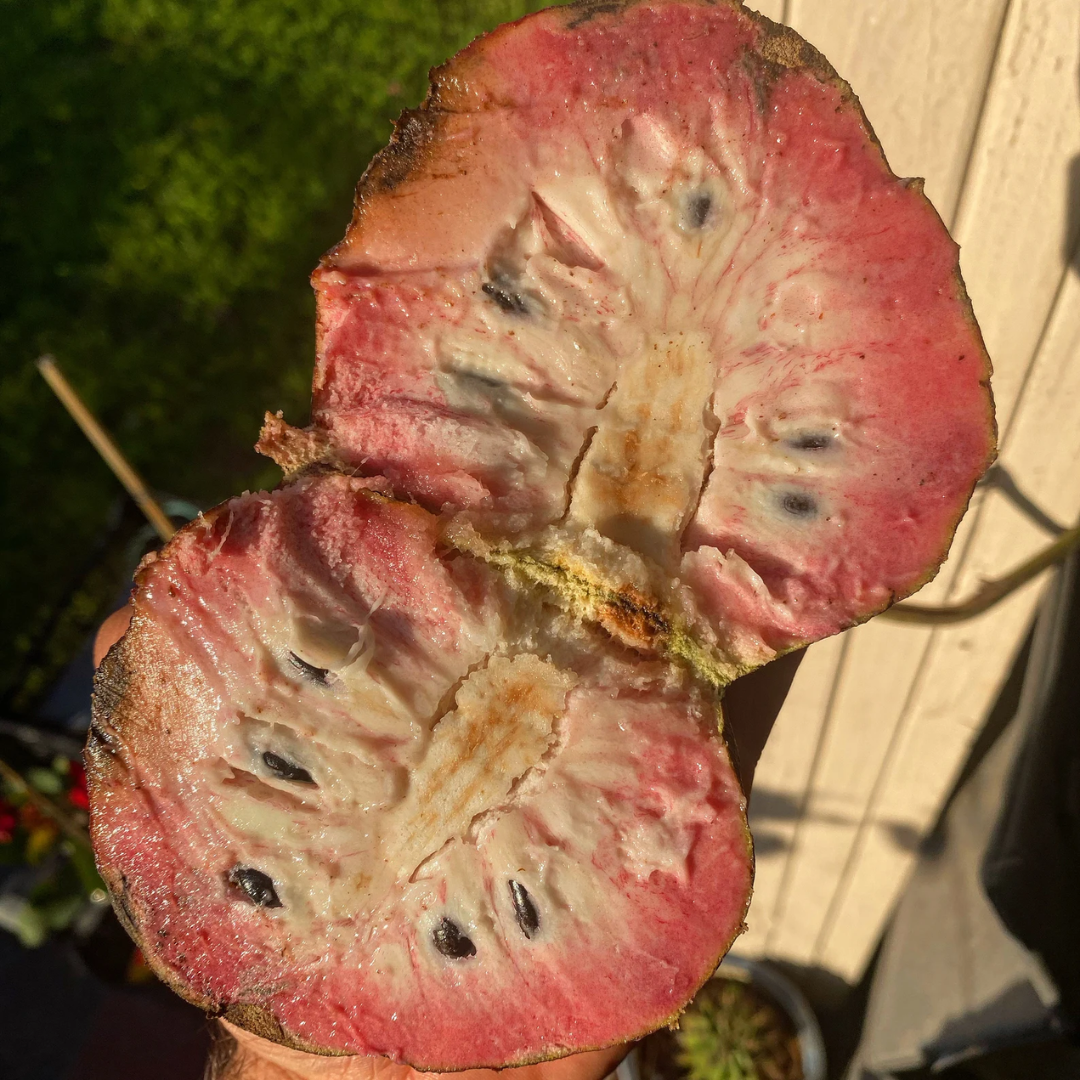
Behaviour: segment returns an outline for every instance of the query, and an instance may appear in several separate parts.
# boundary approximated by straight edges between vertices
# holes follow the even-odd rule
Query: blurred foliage
[[[12,887],[12,879],[5,880],[0,896],[0,928],[16,935],[24,946],[32,948],[41,945],[51,934],[68,929],[106,901],[105,885],[97,872],[87,831],[89,804],[85,771],[81,762],[58,754],[47,764],[32,764],[20,774],[5,761],[0,782],[0,868],[22,868],[22,889]],[[66,837],[57,824],[56,814],[69,824]]]
[[[306,418],[313,347],[313,301],[306,280],[320,253],[340,237],[349,218],[352,188],[372,154],[389,136],[391,118],[423,97],[427,70],[485,29],[542,5],[522,0],[0,0],[0,263],[0,410],[2,601],[0,605],[0,693],[6,708],[31,707],[19,679],[62,603],[74,596],[88,626],[113,598],[118,582],[99,583],[85,596],[86,561],[105,528],[119,488],[31,366],[35,355],[50,352],[152,486],[209,505],[242,488],[275,484],[276,471],[251,451],[263,411],[281,409],[296,423]]]

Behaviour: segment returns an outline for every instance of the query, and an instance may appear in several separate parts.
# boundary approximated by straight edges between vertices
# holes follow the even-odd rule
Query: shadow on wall
[[[1076,155],[1070,163],[1068,175],[1068,200],[1065,238],[1063,256],[1075,272],[1080,273],[1080,155]]]
[[[974,744],[934,829],[925,835],[907,822],[885,820],[871,823],[886,834],[897,849],[933,859],[945,849],[945,813],[962,786],[975,770],[1018,709],[1031,643],[1030,632],[1017,654],[1007,678]],[[749,818],[757,857],[763,857],[791,850],[793,833],[792,829],[778,830],[775,825],[804,819],[830,824],[846,825],[859,824],[861,812],[823,814],[810,812],[805,793],[797,797],[762,786],[753,789],[750,801]],[[1061,532],[1061,526],[1047,519],[1045,526],[1051,533]],[[1033,520],[1040,521],[1041,511],[1034,507]],[[1007,488],[1009,484],[999,477],[995,485]],[[1075,174],[1080,184],[1080,157]]]
[[[857,825],[860,819],[856,814],[830,813],[809,813],[800,801],[790,796],[763,787],[754,789],[751,804],[750,823],[754,839],[755,852],[759,856],[772,854],[787,850],[792,846],[789,839],[770,828],[769,822],[803,820],[839,825]],[[884,830],[895,846],[905,851],[918,851],[921,845],[921,833],[909,824],[897,821],[876,822],[878,827]]]
[[[1080,273],[1080,153],[1071,162],[1068,168],[1066,229],[1062,254],[1065,261],[1070,264],[1075,272]],[[1080,68],[1077,74],[1078,88],[1080,88]]]

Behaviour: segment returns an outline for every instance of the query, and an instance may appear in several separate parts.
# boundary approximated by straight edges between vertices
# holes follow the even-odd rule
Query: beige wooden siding
[[[789,0],[769,7],[823,51],[857,91],[897,173],[926,176],[926,191],[961,244],[961,265],[994,364],[1002,465],[1045,516],[1066,527],[1080,516],[1080,275],[1068,267],[1080,214],[1080,4],[1075,0]],[[809,650],[759,767],[751,816],[759,847],[757,891],[741,950],[822,966],[854,981],[863,971],[915,859],[917,845],[934,822],[1021,642],[1044,583],[1038,580],[978,620],[936,630],[879,620]],[[1047,521],[1037,525],[994,488],[979,490],[939,577],[919,595],[931,604],[965,596],[984,578],[997,576],[1049,541]]]
[[[764,0],[764,2],[747,5],[777,22],[783,22],[786,16],[785,7],[786,0]]]

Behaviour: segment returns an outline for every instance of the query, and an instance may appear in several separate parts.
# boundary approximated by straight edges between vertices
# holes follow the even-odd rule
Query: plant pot
[[[793,1032],[797,1046],[802,1080],[826,1080],[826,1061],[824,1044],[817,1021],[804,996],[792,982],[773,968],[762,962],[729,956],[721,963],[707,988],[717,979],[744,984],[750,988],[756,999],[763,999],[776,1010],[787,1029]],[[654,1066],[658,1054],[663,1056],[674,1042],[669,1033],[662,1031],[635,1046],[616,1072],[617,1080],[679,1080],[688,1076],[688,1071],[670,1057],[663,1069]],[[658,1045],[648,1040],[660,1040]]]

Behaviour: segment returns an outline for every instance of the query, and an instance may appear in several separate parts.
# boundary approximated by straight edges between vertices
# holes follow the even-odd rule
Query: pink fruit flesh
[[[316,273],[320,334],[314,416],[346,463],[390,478],[396,488],[436,511],[462,510],[492,533],[518,537],[551,522],[588,527],[646,554],[691,585],[712,623],[740,626],[740,661],[749,665],[857,622],[921,585],[943,556],[974,482],[994,454],[988,361],[959,277],[956,249],[918,184],[893,177],[853,95],[812,52],[736,6],[666,3],[577,19],[559,8],[494,33],[435,74],[430,104],[407,123],[408,139],[364,180],[350,233]]]
[[[188,531],[141,574],[132,630],[107,659],[88,756],[95,799],[94,839],[100,863],[133,930],[160,974],[206,1008],[245,1020],[244,1006],[262,1009],[286,1040],[325,1050],[385,1054],[438,1069],[533,1060],[612,1041],[659,1025],[678,1011],[740,929],[751,882],[740,791],[708,704],[677,671],[641,660],[551,613],[525,611],[482,563],[436,552],[434,522],[424,511],[374,498],[355,481],[328,476],[233,501]],[[112,710],[101,706],[110,684],[123,694]]]
[[[426,1069],[516,1064],[633,1038],[676,1016],[742,927],[752,868],[742,797],[717,725],[716,691],[738,673],[871,615],[932,577],[994,444],[988,362],[959,277],[955,247],[917,184],[893,177],[849,87],[797,36],[727,1],[689,3],[583,4],[543,12],[481,39],[435,74],[431,95],[364,175],[350,232],[315,273],[319,317],[312,428],[301,432],[271,417],[260,444],[290,475],[283,489],[233,500],[187,528],[138,575],[133,626],[99,671],[88,761],[95,849],[119,911],[156,971],[189,999],[277,1041],[325,1052],[381,1053]]]

